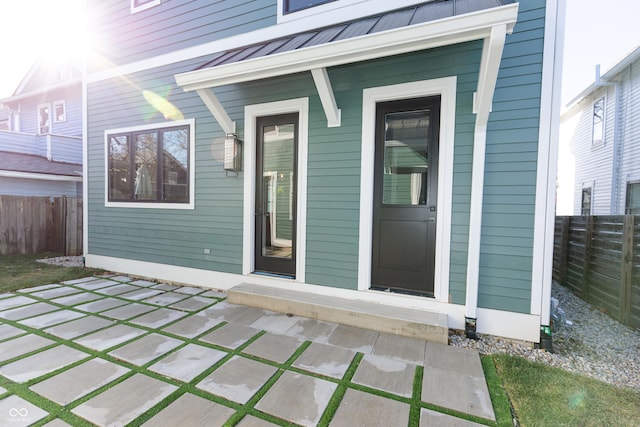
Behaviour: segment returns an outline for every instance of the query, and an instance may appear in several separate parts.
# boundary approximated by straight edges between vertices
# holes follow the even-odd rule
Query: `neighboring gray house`
[[[86,84],[85,265],[129,274],[220,289],[248,283],[446,314],[450,328],[461,329],[476,324],[478,332],[537,342],[549,323],[554,220],[554,200],[560,83],[564,0],[312,0],[145,0],[86,1],[102,56],[97,64],[89,64]]]
[[[570,146],[575,159],[574,202],[573,214],[578,215],[612,215],[631,214],[640,215],[640,47],[638,47],[609,70],[571,101],[561,119],[564,134],[570,135]]]
[[[41,196],[63,196],[82,197],[82,82],[80,68],[71,61],[55,61],[42,58],[36,62],[24,78],[12,96],[0,100],[1,111],[4,115],[0,119],[0,142],[0,195]]]

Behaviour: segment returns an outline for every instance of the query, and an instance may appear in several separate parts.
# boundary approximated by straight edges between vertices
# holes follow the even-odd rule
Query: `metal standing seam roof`
[[[380,32],[433,21],[515,3],[516,0],[436,0],[409,7],[330,26],[292,35],[261,43],[229,50],[202,65],[196,69],[204,69],[301,49]]]

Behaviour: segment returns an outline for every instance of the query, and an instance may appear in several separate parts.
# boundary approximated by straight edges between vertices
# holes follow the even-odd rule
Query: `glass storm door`
[[[297,172],[298,113],[257,118],[256,157],[255,234],[255,271],[291,277],[295,277],[296,263],[296,216]]]
[[[437,211],[438,146],[440,97],[414,99],[378,103],[376,110],[376,131],[375,152],[372,261],[372,288],[423,295],[433,296],[434,288],[435,246]]]

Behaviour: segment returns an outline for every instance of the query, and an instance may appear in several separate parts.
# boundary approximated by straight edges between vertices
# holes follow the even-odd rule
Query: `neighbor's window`
[[[635,215],[640,215],[640,182],[628,182],[627,185],[625,212],[626,214]]]
[[[594,103],[593,108],[592,144],[601,144],[604,139],[604,121],[605,103],[605,99],[602,98]]]
[[[66,120],[66,114],[65,101],[63,100],[61,101],[57,101],[53,103],[54,122],[65,122]]]
[[[586,216],[590,215],[591,213],[592,188],[590,187],[588,188],[583,188],[582,191],[581,214],[581,215]]]
[[[51,122],[50,113],[50,104],[43,104],[38,107],[38,134],[47,134],[51,132],[51,128],[50,126]]]
[[[178,203],[189,203],[190,199],[189,188],[190,170],[190,125],[186,125],[107,134],[109,171],[108,178],[108,200],[113,202]]]
[[[161,0],[131,0],[131,13],[135,13],[144,10],[148,9],[161,3]]]
[[[283,0],[283,14],[287,14],[319,5],[331,2],[337,0]]]

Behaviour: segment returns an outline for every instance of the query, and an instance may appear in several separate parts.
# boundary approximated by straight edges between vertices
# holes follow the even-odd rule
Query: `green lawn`
[[[62,282],[68,280],[85,277],[104,272],[100,270],[72,267],[62,267],[36,262],[37,259],[60,256],[57,254],[49,253],[44,254],[30,255],[6,255],[0,256],[0,293],[8,292],[23,288]]]
[[[482,356],[482,361],[497,419],[495,426],[504,427],[513,426],[511,409],[522,427],[544,426],[640,426],[640,391],[617,388],[581,375],[573,374],[559,369],[528,361],[524,358],[505,355]],[[8,292],[19,289],[64,281],[104,273],[104,271],[92,269],[56,266],[35,262],[36,259],[56,256],[56,254],[41,254],[35,255],[0,256],[0,293]],[[412,424],[417,424],[419,415],[413,413]]]

